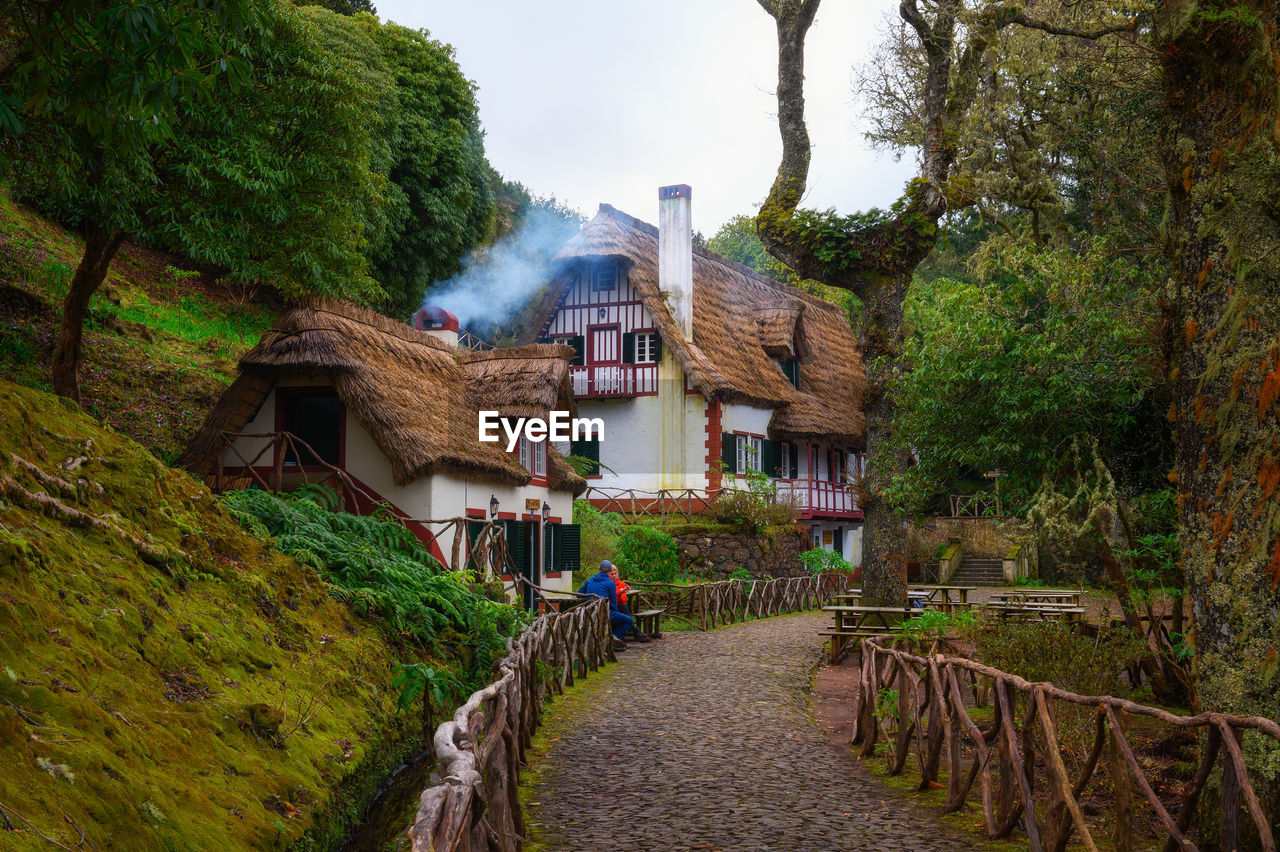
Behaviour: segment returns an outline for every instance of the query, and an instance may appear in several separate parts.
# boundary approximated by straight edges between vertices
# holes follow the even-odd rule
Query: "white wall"
[[[827,550],[834,550],[834,544],[823,544],[825,530],[834,532],[837,528],[843,528],[843,537],[841,555],[854,566],[862,565],[862,521],[840,520],[842,521],[821,520],[807,521],[803,523],[810,528],[812,538],[817,542],[817,546]]]

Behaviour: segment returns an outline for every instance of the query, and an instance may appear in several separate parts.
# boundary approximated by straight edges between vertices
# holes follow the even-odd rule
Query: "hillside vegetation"
[[[81,378],[85,410],[140,443],[167,462],[177,457],[234,374],[236,360],[273,323],[279,307],[269,290],[254,291],[231,287],[194,268],[189,261],[127,242],[113,264],[103,288],[91,300],[85,339],[85,369]],[[84,240],[0,192],[0,376],[30,387],[49,391],[51,357],[59,326],[61,306]]]
[[[325,848],[412,739],[413,714],[398,714],[390,681],[407,652],[335,599],[321,577],[242,529],[196,480],[166,467],[133,441],[97,424],[70,402],[0,380],[0,763],[0,824],[17,830],[3,835],[5,849],[80,848],[82,836],[98,850],[277,848],[311,833],[300,848]]]

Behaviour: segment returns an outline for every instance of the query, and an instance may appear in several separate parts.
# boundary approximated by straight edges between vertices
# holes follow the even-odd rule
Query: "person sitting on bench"
[[[591,594],[606,598],[610,605],[610,626],[615,650],[625,650],[627,646],[622,637],[636,626],[631,616],[619,611],[616,585],[608,573],[612,565],[607,559],[601,562],[599,572],[588,579],[578,590],[578,594]]]
[[[619,570],[616,565],[610,564],[609,577],[614,581],[617,592],[618,607],[621,612],[635,619],[629,607],[627,596],[629,589],[628,584],[620,578]],[[645,634],[640,630],[639,625],[635,623],[630,634],[623,636],[624,640],[633,637],[637,641],[644,643],[655,637]]]

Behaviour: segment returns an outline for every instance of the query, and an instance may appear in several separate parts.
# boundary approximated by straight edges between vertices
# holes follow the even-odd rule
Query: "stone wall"
[[[716,579],[722,579],[738,568],[745,568],[753,578],[803,576],[807,573],[798,560],[798,555],[810,549],[809,537],[801,531],[783,533],[750,535],[735,533],[688,534],[676,537],[681,570]]]

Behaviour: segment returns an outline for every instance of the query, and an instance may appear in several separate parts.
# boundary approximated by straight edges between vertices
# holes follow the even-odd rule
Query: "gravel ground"
[[[637,852],[677,850],[961,850],[983,845],[979,839],[960,835],[909,800],[881,786],[844,747],[830,744],[810,717],[805,687],[822,650],[818,631],[830,618],[824,613],[811,613],[750,622],[707,632],[667,633],[666,638],[644,645],[632,643],[599,691],[596,705],[565,726],[545,757],[534,785],[528,816],[547,848]],[[565,705],[558,703],[548,709],[552,717]]]

